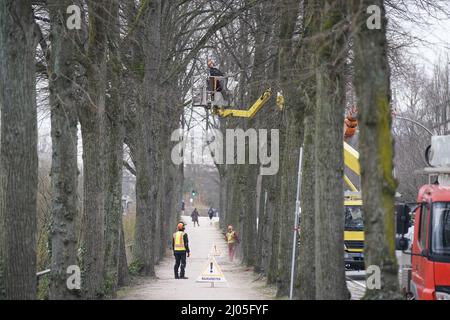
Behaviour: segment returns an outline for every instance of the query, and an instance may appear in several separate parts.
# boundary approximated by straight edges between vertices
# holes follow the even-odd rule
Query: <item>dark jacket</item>
[[[193,211],[191,215],[192,221],[198,221],[199,214],[198,211]]]
[[[184,233],[183,239],[186,251],[186,253],[189,253],[190,252],[189,245],[188,237],[187,233]],[[172,248],[174,251],[175,240],[173,236],[172,239]]]
[[[210,77],[208,83],[208,90],[212,91],[216,91],[219,92],[223,91],[223,81],[213,78],[214,77],[223,77],[224,75],[225,74],[218,69],[213,67],[212,66],[209,70]]]
[[[210,67],[209,70],[210,76],[215,77],[223,77],[224,75],[225,74],[218,69],[213,67]]]

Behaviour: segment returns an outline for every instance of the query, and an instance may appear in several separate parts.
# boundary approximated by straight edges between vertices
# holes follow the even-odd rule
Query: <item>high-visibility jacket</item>
[[[235,231],[231,231],[233,232],[227,232],[226,236],[227,240],[227,243],[230,244],[235,243]]]
[[[178,231],[173,234],[174,247],[174,251],[186,251],[186,249],[184,241],[184,237],[185,233],[182,231]]]

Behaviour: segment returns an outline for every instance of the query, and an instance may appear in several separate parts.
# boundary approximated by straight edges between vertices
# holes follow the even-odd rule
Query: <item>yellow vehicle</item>
[[[345,265],[347,269],[362,270],[364,269],[364,251],[363,253],[364,245],[364,226],[362,212],[362,201],[360,196],[346,196],[344,201],[345,209],[345,222],[344,237],[345,259]]]
[[[362,199],[361,194],[356,187],[346,175],[344,175],[344,180],[350,189],[352,191],[345,192],[344,198],[345,214],[344,242],[345,256],[345,265],[347,269],[361,270],[364,269],[364,231],[363,233],[364,228],[362,208]],[[360,175],[359,153],[344,141],[344,162],[346,167],[359,177]]]

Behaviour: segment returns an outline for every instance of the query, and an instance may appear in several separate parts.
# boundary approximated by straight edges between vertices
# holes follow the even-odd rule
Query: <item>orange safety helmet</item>
[[[177,228],[180,232],[181,231],[184,229],[184,223],[180,223],[182,222],[178,223]]]

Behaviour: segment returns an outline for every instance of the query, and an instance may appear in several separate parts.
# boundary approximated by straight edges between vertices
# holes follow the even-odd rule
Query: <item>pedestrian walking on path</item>
[[[212,207],[210,207],[208,211],[208,215],[210,220],[210,224],[212,224],[212,219],[214,216],[214,211]]]
[[[237,233],[234,231],[232,226],[230,224],[228,227],[228,231],[225,236],[228,246],[229,258],[230,262],[233,262],[236,246],[239,242],[239,239]]]
[[[192,220],[194,224],[194,228],[195,226],[195,224],[196,222],[199,227],[199,214],[197,210],[197,208],[195,208],[191,215]]]
[[[174,271],[175,279],[189,279],[185,276],[186,260],[186,256],[189,257],[190,253],[188,242],[188,236],[185,232],[185,227],[184,223],[180,222],[177,226],[177,232],[173,233],[172,245],[174,253],[175,259]],[[179,272],[179,267],[180,269],[180,275]]]

